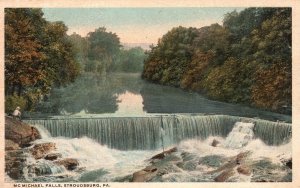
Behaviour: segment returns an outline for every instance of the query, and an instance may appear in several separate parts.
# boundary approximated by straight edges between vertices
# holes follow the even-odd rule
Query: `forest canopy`
[[[84,37],[77,34],[67,35],[67,26],[62,22],[51,22],[44,19],[42,9],[22,8],[5,8],[5,100],[6,112],[11,112],[17,105],[26,110],[34,110],[38,103],[50,93],[53,88],[65,87],[76,79],[81,74],[93,74],[98,75],[111,72],[142,72],[142,78],[155,83],[177,87],[187,90],[200,93],[212,99],[233,103],[240,103],[282,113],[291,113],[292,97],[292,58],[291,54],[292,44],[291,38],[292,34],[291,8],[247,8],[240,12],[234,11],[226,14],[221,25],[217,23],[200,28],[187,28],[179,26],[172,29],[159,39],[157,45],[152,45],[150,50],[145,52],[141,47],[131,48],[123,47],[117,34],[107,31],[105,27],[99,27]]]
[[[291,91],[291,73],[292,69],[291,48],[292,44],[291,39],[291,8],[248,8],[240,12],[233,11],[224,16],[223,25],[215,24],[200,28],[190,28],[178,27],[174,28],[164,35],[159,40],[157,46],[152,46],[144,65],[143,78],[152,82],[167,85],[183,88],[184,89],[201,93],[213,99],[234,103],[241,103],[261,108],[288,114],[292,104]]]

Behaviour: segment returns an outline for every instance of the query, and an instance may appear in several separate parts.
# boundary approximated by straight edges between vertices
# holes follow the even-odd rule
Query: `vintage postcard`
[[[299,84],[297,59],[299,61],[299,2],[293,0],[280,3],[275,1],[256,2],[218,1],[212,3],[201,1],[156,1],[152,2],[122,1],[89,1],[25,1],[1,2],[1,34],[3,41],[1,48],[1,95],[3,99],[1,105],[1,130],[2,134],[1,169],[1,187],[132,187],[136,186],[199,187],[300,187],[299,158],[299,106],[297,89]]]

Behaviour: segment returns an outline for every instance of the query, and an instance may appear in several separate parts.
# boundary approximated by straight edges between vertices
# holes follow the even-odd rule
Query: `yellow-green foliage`
[[[18,105],[21,109],[25,109],[25,108],[27,104],[26,105],[26,100],[25,98],[21,96],[22,97],[15,95],[9,95],[11,96],[6,96],[5,99],[5,112],[8,113],[12,113],[16,108]]]
[[[277,63],[269,67],[263,68],[256,70],[256,79],[251,89],[251,97],[254,105],[259,107],[264,108],[275,110],[281,109],[283,106],[287,106],[292,103],[291,98],[292,92],[291,85],[291,67],[287,67],[286,63]]]

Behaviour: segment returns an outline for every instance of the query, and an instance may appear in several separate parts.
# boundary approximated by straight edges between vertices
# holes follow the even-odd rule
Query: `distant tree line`
[[[98,73],[109,72],[141,72],[143,69],[143,63],[146,56],[143,49],[139,47],[133,48],[127,50],[122,47],[119,37],[114,33],[105,31],[107,30],[103,27],[101,27],[92,32],[88,33],[87,37],[82,37],[75,33],[74,33],[68,37],[73,45],[74,49],[73,49],[77,59],[81,64],[83,71],[88,72]]]
[[[234,103],[241,103],[261,108],[283,113],[290,113],[287,109],[291,108],[292,100],[291,94],[292,89],[291,78],[292,65],[291,52],[292,43],[291,38],[292,33],[291,26],[291,8],[248,8],[238,13],[234,11],[224,16],[223,25],[215,24],[200,28],[188,28],[180,27],[174,28],[163,36],[158,42],[157,46],[152,46],[144,65],[143,78],[152,82],[165,85],[169,85],[204,94],[213,99]]]

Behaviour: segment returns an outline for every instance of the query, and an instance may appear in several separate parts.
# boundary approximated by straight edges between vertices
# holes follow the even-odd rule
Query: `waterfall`
[[[247,145],[254,137],[254,131],[253,133],[254,124],[252,123],[250,123],[236,122],[235,126],[226,138],[225,143],[224,141],[223,146],[227,148],[231,148],[236,149],[241,148]]]
[[[290,139],[291,135],[291,124],[279,122],[275,122],[257,119],[245,118],[223,115],[179,115],[157,115],[142,117],[117,117],[85,118],[64,118],[60,119],[32,120],[26,120],[27,123],[41,126],[48,130],[51,136],[55,137],[64,136],[62,137],[78,138],[86,136],[108,147],[123,150],[152,150],[162,147],[162,140],[161,136],[163,135],[163,143],[164,147],[176,144],[185,139],[198,138],[203,140],[210,136],[219,136],[226,137],[233,128],[236,122],[241,121],[251,122],[255,125],[254,130],[254,135],[269,145],[278,145],[283,143]],[[162,135],[162,129],[164,133]]]

